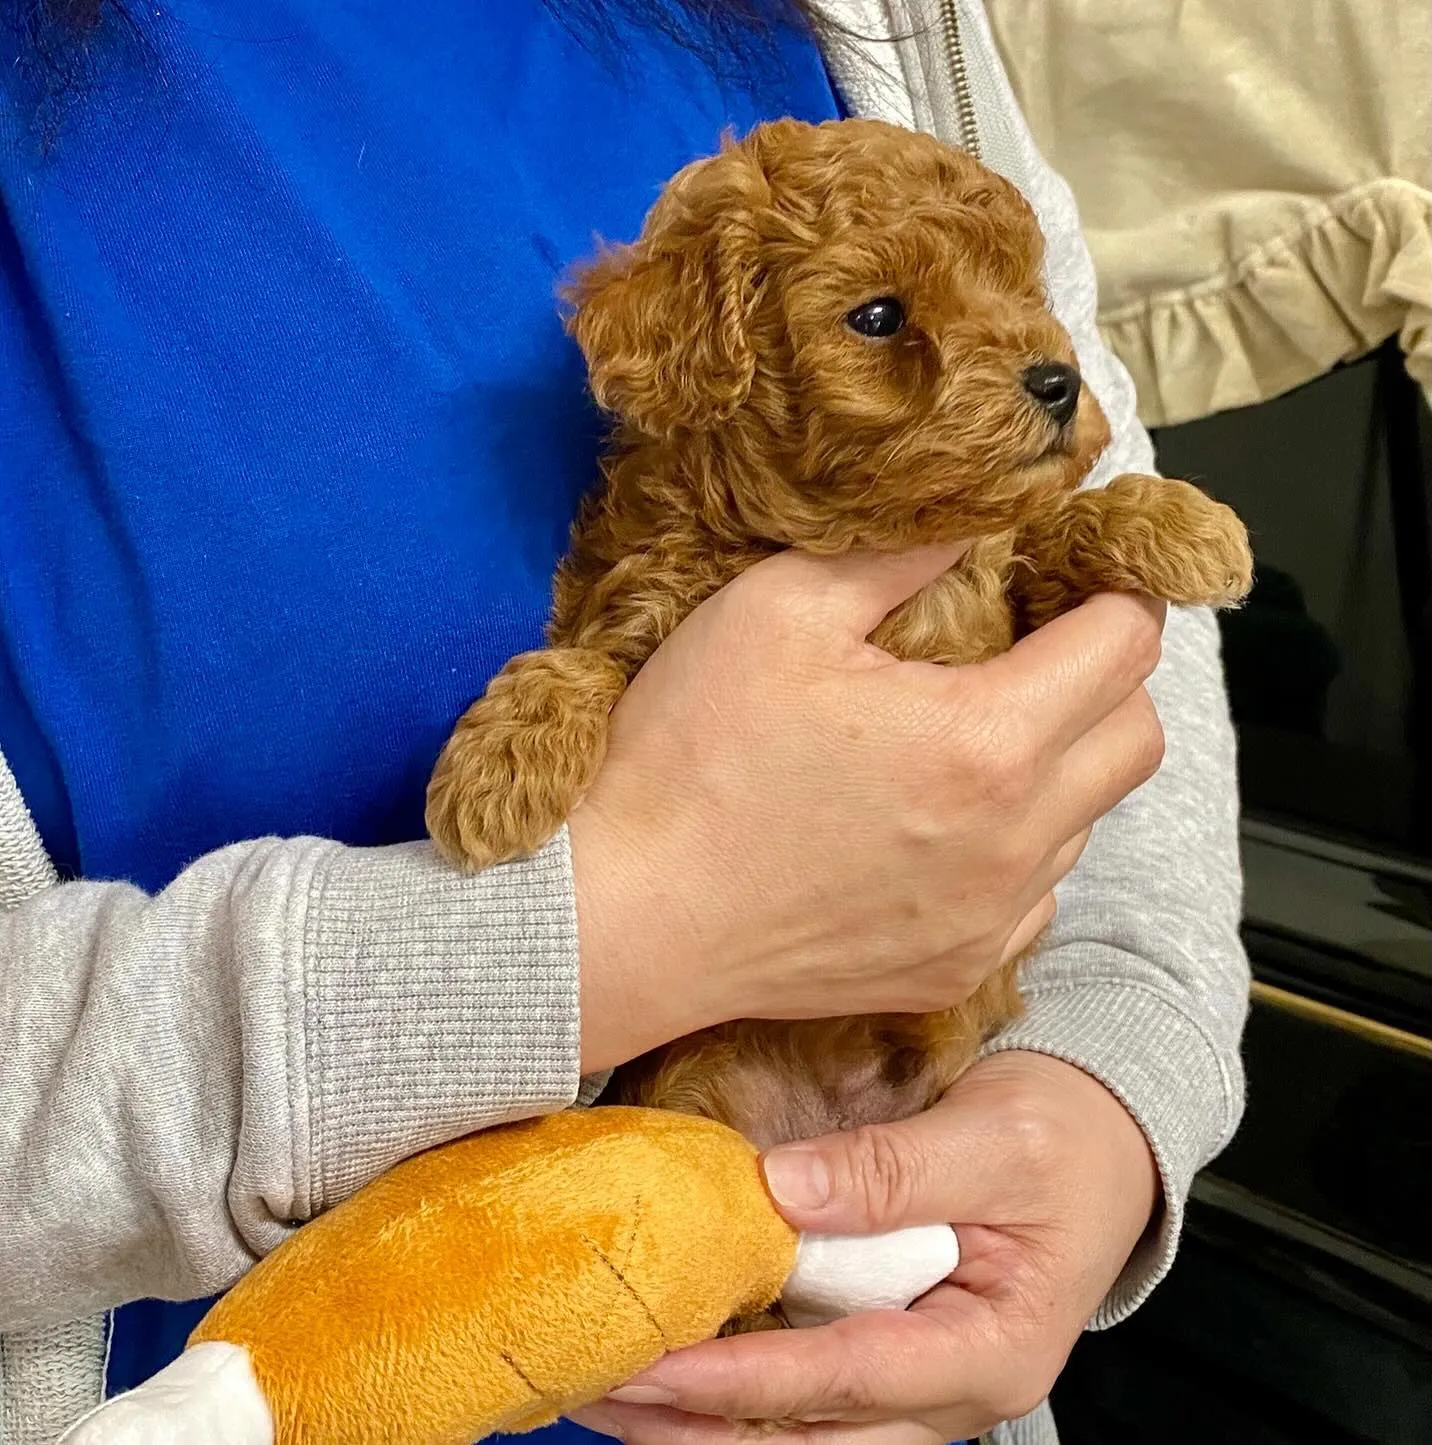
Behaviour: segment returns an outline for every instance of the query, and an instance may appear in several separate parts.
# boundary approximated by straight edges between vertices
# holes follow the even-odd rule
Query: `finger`
[[[1002,715],[1022,719],[1031,750],[1065,749],[1113,712],[1150,677],[1159,660],[1165,605],[1153,599],[1127,594],[1100,594],[1016,643],[1010,651],[952,674],[962,687],[969,682],[960,675],[971,671],[995,690]]]
[[[1052,891],[1073,869],[1086,848],[1093,828],[1085,827],[1080,829],[1057,848],[1040,873],[1039,884]]]
[[[840,1132],[770,1150],[762,1162],[768,1189],[784,1217],[798,1229],[825,1234],[848,1235],[883,1233],[918,1225],[1010,1222],[1041,1183],[1039,1165],[1047,1153],[1034,1117],[1019,1116],[1012,1128],[1008,1112],[983,1100],[970,1103],[957,1085],[938,1106],[907,1119]]]
[[[1085,830],[1156,773],[1164,758],[1164,735],[1157,711],[1146,689],[1140,686],[1104,719],[1068,748],[1060,763],[1055,810],[1066,828]]]
[[[853,552],[837,556],[822,556],[795,551],[784,552],[752,568],[753,573],[760,569],[770,576],[779,575],[782,584],[822,598],[831,615],[850,626],[852,635],[864,640],[892,610],[952,567],[969,548],[967,542],[896,553]]]
[[[1057,883],[1070,873],[1082,855],[1091,837],[1092,827],[1086,827],[1081,829],[1072,836],[1057,850],[1051,862],[1049,875],[1053,883]]]
[[[752,1445],[753,1440],[772,1445],[854,1445],[945,1445],[945,1435],[918,1421],[906,1419],[872,1423],[831,1423],[803,1424],[797,1428],[775,1431],[744,1421],[734,1421],[710,1415],[693,1414],[665,1408],[605,1403],[571,1412],[568,1418],[590,1430],[638,1445]]]
[[[1017,926],[1007,942],[1001,956],[1000,964],[1006,964],[1018,958],[1031,947],[1054,919],[1056,911],[1056,901],[1053,892],[1048,892]]]
[[[1036,899],[1015,929],[1001,957],[1001,962],[1006,962],[1022,950],[1014,945],[1023,942],[1026,947],[1033,943],[1042,929],[1035,926],[1035,920],[1042,920],[1042,927],[1048,927],[1057,915],[1057,901],[1054,891],[1077,863],[1088,843],[1092,829],[1085,827],[1076,832],[1052,852],[1034,872],[1024,893],[1024,900]],[[1030,936],[1029,928],[1035,928]]]
[[[1002,1341],[996,1311],[990,1303],[951,1288],[948,1292],[953,1307],[867,1313],[818,1328],[755,1334],[704,1344],[669,1355],[634,1381],[645,1392],[660,1390],[676,1412],[738,1420],[798,1420],[813,1423],[871,1423],[943,1412],[967,1399],[981,1400],[984,1376],[1003,1377],[1011,1352]],[[605,1400],[603,1411],[620,1402]]]

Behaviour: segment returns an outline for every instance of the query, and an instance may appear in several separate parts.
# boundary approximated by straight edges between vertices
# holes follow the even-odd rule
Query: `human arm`
[[[0,1288],[0,1331],[62,1320],[143,1295],[189,1298],[225,1288],[300,1221],[341,1200],[405,1155],[478,1127],[564,1107],[578,1091],[577,945],[566,837],[529,861],[470,878],[439,865],[424,844],[359,851],[319,839],[258,840],[204,856],[152,898],[123,883],[71,882],[43,890],[0,916]]]

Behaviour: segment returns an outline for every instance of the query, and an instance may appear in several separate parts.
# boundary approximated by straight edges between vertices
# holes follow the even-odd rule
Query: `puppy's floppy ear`
[[[674,178],[650,213],[640,239],[633,245],[608,250],[577,272],[563,293],[571,308],[567,322],[586,358],[592,391],[599,404],[648,434],[665,438],[682,428],[707,429],[729,418],[748,396],[757,362],[749,325],[759,288],[759,246],[753,211],[770,198],[767,182],[746,146],[726,143],[720,154],[687,167]]]

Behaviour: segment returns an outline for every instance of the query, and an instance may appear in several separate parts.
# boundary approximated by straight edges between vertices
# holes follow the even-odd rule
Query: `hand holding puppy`
[[[1143,1235],[1158,1197],[1158,1173],[1143,1132],[1117,1099],[1099,1081],[1057,1058],[1011,1050],[982,1060],[967,1071],[938,1106],[916,1118],[792,1146],[767,1157],[766,1176],[787,1217],[801,1227],[840,1233],[877,1232],[944,1220],[956,1220],[962,1258],[953,1274],[908,1310],[860,1314],[823,1328],[765,1333],[709,1342],[670,1355],[602,1404],[574,1413],[582,1424],[635,1445],[738,1445],[753,1438],[748,1420],[786,1421],[786,1431],[766,1438],[812,1445],[945,1445],[1029,1412],[1046,1396],[1073,1345]]]
[[[885,615],[952,563],[954,548],[902,555],[815,558],[789,552],[752,568],[690,615],[646,665],[615,709],[606,764],[571,823],[583,961],[583,1067],[604,1068],[694,1029],[739,1016],[788,1018],[941,1008],[969,996],[999,963],[1024,949],[1052,915],[1051,890],[1078,857],[1089,825],[1157,768],[1163,737],[1143,684],[1159,658],[1162,606],[1129,596],[1099,596],[987,662],[956,668],[895,660],[865,641]]]

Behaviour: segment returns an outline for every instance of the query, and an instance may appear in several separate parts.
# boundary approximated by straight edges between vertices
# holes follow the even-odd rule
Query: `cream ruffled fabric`
[[[1135,379],[1145,424],[1167,425],[1273,397],[1397,335],[1411,372],[1432,401],[1432,0],[985,0],[997,40],[1040,147],[1075,190],[1099,276],[1101,329]]]

